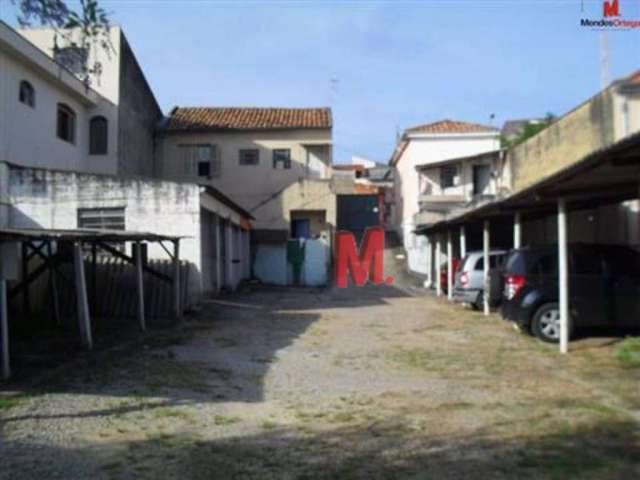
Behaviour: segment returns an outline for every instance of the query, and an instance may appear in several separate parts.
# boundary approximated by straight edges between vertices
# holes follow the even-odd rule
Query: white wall
[[[410,268],[420,273],[427,273],[428,261],[425,256],[426,250],[413,232],[416,226],[414,222],[414,215],[419,212],[420,181],[416,166],[440,162],[444,160],[475,155],[499,149],[499,133],[494,134],[420,135],[408,136],[408,145],[395,165],[394,186],[396,198],[396,214],[397,230],[403,241],[408,257]]]
[[[210,133],[168,133],[159,138],[157,166],[159,177],[176,180],[206,182],[219,189],[244,208],[250,211],[273,194],[307,176],[307,149],[304,144],[324,144],[328,147],[331,141],[331,129],[302,129],[300,130],[283,130]],[[186,174],[180,152],[179,145],[189,145],[206,144],[215,145],[221,162],[221,172],[219,177],[208,179]],[[273,149],[291,149],[291,170],[273,169]],[[239,153],[240,149],[259,149],[259,165],[239,165]],[[325,164],[330,165],[330,147],[325,154]]]
[[[125,207],[125,226],[127,230],[185,237],[181,242],[180,259],[192,264],[192,274],[189,282],[191,295],[196,298],[201,291],[200,200],[200,189],[197,185],[148,180],[126,180],[115,177],[33,169],[11,168],[9,184],[11,208],[9,215],[9,227],[29,228],[78,229],[78,208],[91,208]],[[164,260],[170,259],[160,245],[153,243],[148,246],[148,258]]]
[[[0,43],[0,161],[7,161],[18,165],[56,169],[83,171],[95,173],[115,173],[117,166],[117,109],[111,102],[96,95],[83,95],[72,89],[64,82],[40,69],[37,65],[24,60],[2,48]],[[107,118],[109,126],[108,155],[89,156],[89,119],[95,115],[101,115]],[[76,125],[75,144],[57,138],[57,103],[67,104],[76,113]],[[19,85],[22,80],[26,80],[32,84],[35,90],[35,107],[33,108],[19,102]]]

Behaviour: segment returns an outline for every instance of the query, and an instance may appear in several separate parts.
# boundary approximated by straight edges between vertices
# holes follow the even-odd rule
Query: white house
[[[0,228],[78,229],[91,228],[138,231],[183,237],[181,258],[190,264],[190,298],[196,300],[200,294],[236,287],[240,280],[249,276],[248,234],[250,215],[219,190],[189,178],[184,181],[159,180],[154,176],[155,130],[162,113],[120,29],[114,26],[110,31],[115,52],[107,59],[100,78],[90,78],[90,87],[73,67],[55,55],[64,47],[54,48],[53,32],[49,29],[15,30],[0,21],[0,180]],[[150,245],[148,259],[167,259],[162,247]]]
[[[55,62],[42,51],[5,23],[0,22],[0,123],[0,160],[22,166],[49,168],[113,174],[117,172],[118,157],[117,138],[118,110],[116,104],[85,85],[73,73]]]
[[[443,165],[447,160],[477,155],[500,150],[500,132],[494,127],[458,121],[444,120],[438,122],[417,126],[405,130],[389,163],[395,168],[394,181],[396,230],[402,239],[407,254],[410,271],[426,274],[429,267],[423,238],[415,235],[414,231],[419,221],[416,217],[420,214],[421,194],[444,188],[451,189],[451,193],[459,196],[469,179],[463,177],[458,163]],[[438,166],[438,179],[418,174],[417,168],[426,168],[430,166]],[[439,177],[439,171],[444,171],[443,178]],[[488,174],[484,170],[477,173]]]

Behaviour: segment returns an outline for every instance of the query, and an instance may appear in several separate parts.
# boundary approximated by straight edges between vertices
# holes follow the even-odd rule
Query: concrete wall
[[[296,218],[304,218],[305,211],[309,213],[309,218],[313,217],[317,219],[317,211],[324,211],[324,224],[320,225],[316,224],[316,228],[328,238],[336,225],[337,217],[336,195],[334,191],[330,180],[305,180],[291,184],[283,191],[258,207],[252,213],[256,219],[252,224],[258,229],[281,230],[290,231],[291,213],[295,212]]]
[[[24,166],[83,171],[94,173],[116,173],[118,152],[117,139],[118,117],[115,105],[103,98],[79,93],[69,88],[67,84],[45,72],[36,65],[0,49],[0,161],[5,161]],[[108,155],[89,155],[89,121],[95,115],[101,115],[107,118],[109,127]],[[57,103],[65,103],[76,113],[75,143],[69,143],[57,137]],[[35,107],[33,108],[19,102],[19,85],[22,80],[27,80],[35,89]]]
[[[301,129],[296,130],[245,131],[239,132],[174,133],[161,135],[158,140],[157,172],[160,177],[173,180],[207,182],[222,191],[245,209],[251,211],[271,196],[285,189],[302,178],[309,178],[306,166],[308,149],[303,145],[308,144],[325,144],[324,161],[327,167],[327,176],[330,170],[330,157],[331,129]],[[179,148],[180,145],[197,145],[200,144],[215,145],[220,163],[220,176],[209,179],[186,174]],[[273,149],[291,149],[291,170],[273,169]],[[259,149],[259,165],[239,165],[239,153],[240,149]]]
[[[162,112],[124,35],[120,35],[120,60],[118,112],[119,122],[118,145],[119,149],[118,166],[118,173],[122,175],[132,174],[136,175],[153,176],[155,172],[154,164],[155,148],[155,129],[162,118]]]
[[[19,228],[35,227],[61,229],[78,229],[78,208],[125,207],[125,228],[129,230],[188,237],[181,240],[180,257],[191,264],[190,291],[192,300],[197,298],[201,291],[200,198],[200,188],[196,185],[161,181],[125,179],[115,177],[34,169],[11,168],[9,182],[11,209],[9,215],[9,226]],[[148,254],[150,259],[168,260],[167,253],[156,243],[149,245]]]

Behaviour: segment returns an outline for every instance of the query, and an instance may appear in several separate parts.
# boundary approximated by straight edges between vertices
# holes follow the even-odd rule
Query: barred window
[[[291,169],[291,153],[290,149],[274,149],[273,152],[273,168],[276,169],[280,168],[287,169]]]
[[[78,209],[78,228],[82,229],[84,228],[106,230],[125,230],[125,211],[124,207],[114,207],[110,208],[86,208]]]
[[[442,166],[440,169],[440,184],[441,188],[445,188],[454,187],[455,185],[456,178],[458,174],[458,169],[456,165],[450,165],[446,166]]]
[[[251,166],[259,164],[259,149],[240,149],[239,152],[239,164],[243,166]]]
[[[183,172],[185,176],[196,176],[205,178],[220,177],[220,163],[215,145],[201,144],[198,145],[180,145]]]

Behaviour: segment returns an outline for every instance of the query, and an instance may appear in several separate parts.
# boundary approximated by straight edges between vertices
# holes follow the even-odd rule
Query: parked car
[[[620,327],[640,327],[640,253],[628,247],[610,245],[570,244],[569,249],[569,285],[570,333],[581,327],[609,326]],[[504,286],[502,312],[504,318],[513,322],[542,340],[549,342],[558,342],[560,333],[560,317],[558,299],[558,254],[556,246],[523,248],[511,251],[504,266]]]
[[[462,261],[455,275],[453,297],[455,301],[462,303],[470,304],[473,308],[479,309],[483,307],[484,285],[484,258],[483,251],[474,251],[467,254]],[[502,279],[501,270],[507,252],[502,250],[493,250],[489,252],[489,265],[491,284],[490,304],[494,306],[498,303],[501,298],[501,285],[495,283]]]
[[[441,271],[440,280],[442,290],[446,295],[448,292],[448,262],[444,262],[441,267]],[[456,258],[452,258],[452,264],[454,275],[457,272],[460,261],[460,259]]]

